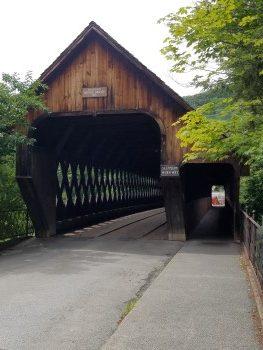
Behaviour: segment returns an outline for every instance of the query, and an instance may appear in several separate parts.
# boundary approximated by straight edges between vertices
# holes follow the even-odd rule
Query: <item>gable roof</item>
[[[134,66],[146,77],[162,90],[173,99],[182,107],[187,111],[192,110],[192,107],[189,106],[187,102],[172,89],[167,85],[155,74],[144,65],[128,51],[123,47],[107,33],[97,24],[93,20],[77,37],[57,58],[41,75],[40,78],[41,82],[48,83],[60,69],[63,66],[71,59],[76,52],[81,46],[87,38],[94,34],[100,37],[106,41],[112,48],[124,57]]]

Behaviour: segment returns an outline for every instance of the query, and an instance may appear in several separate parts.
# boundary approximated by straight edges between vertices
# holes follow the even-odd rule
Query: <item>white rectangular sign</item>
[[[96,87],[92,88],[83,88],[82,90],[82,94],[83,98],[92,98],[107,97],[107,87]]]
[[[161,177],[179,177],[179,166],[177,165],[161,165]]]

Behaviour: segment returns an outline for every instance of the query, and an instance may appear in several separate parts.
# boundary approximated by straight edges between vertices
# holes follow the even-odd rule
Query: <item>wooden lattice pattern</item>
[[[111,169],[99,168],[92,165],[73,161],[59,160],[57,167],[57,193],[56,197],[57,213],[58,220],[62,220],[67,218],[90,213],[95,213],[100,211],[137,205],[158,202],[161,198],[161,191],[159,182],[159,178],[144,175],[121,169]]]

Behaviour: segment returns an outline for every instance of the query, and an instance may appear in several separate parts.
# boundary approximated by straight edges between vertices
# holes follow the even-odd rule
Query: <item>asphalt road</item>
[[[116,331],[103,347],[103,350],[220,350],[257,350],[262,349],[256,336],[256,328],[252,318],[254,304],[249,294],[249,285],[245,274],[240,265],[240,249],[239,245],[230,241],[199,240],[197,241],[188,241],[153,282],[146,291],[135,307],[122,322]]]
[[[100,349],[116,329],[122,312],[127,301],[134,297],[139,290],[149,282],[149,278],[158,274],[182,245],[178,242],[173,242],[144,239],[138,239],[138,231],[143,224],[141,220],[133,226],[131,225],[113,231],[111,236],[107,235],[91,239],[87,236],[76,233],[65,237],[57,237],[46,241],[32,240],[23,243],[12,249],[0,252],[0,349],[13,350],[49,350],[64,349],[93,350]],[[102,230],[103,225],[93,229],[93,233],[98,229]],[[108,224],[115,227],[116,221]],[[152,216],[156,226],[156,216]],[[123,235],[120,230],[129,234]],[[133,232],[136,239],[132,236]]]

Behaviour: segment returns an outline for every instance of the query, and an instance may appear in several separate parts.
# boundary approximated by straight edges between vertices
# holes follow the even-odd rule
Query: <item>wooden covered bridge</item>
[[[232,162],[210,164],[201,162],[181,165],[184,151],[180,146],[173,123],[185,113],[190,110],[190,106],[177,94],[142,64],[95,23],[91,22],[87,28],[80,34],[42,74],[40,78],[48,87],[44,97],[49,113],[30,113],[28,117],[32,125],[29,133],[36,141],[33,146],[22,147],[18,150],[17,163],[17,179],[38,236],[47,237],[73,228],[86,226],[92,223],[138,211],[165,206],[170,239],[181,240],[192,237],[196,234],[196,228],[211,209],[211,189],[213,185],[223,185],[226,193],[226,202],[223,208],[214,208],[214,212],[210,216],[213,233],[226,231],[233,236],[235,232],[238,208],[239,167]]]

